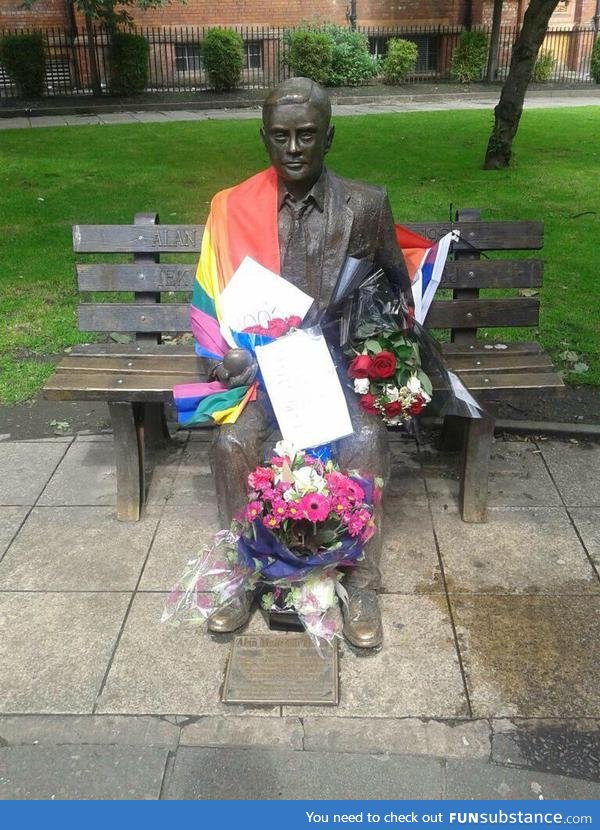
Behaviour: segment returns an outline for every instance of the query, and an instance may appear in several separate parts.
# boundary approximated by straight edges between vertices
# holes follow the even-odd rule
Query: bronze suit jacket
[[[321,307],[326,306],[346,257],[367,258],[385,269],[398,291],[403,293],[411,306],[412,302],[410,282],[402,253],[395,240],[394,223],[387,195],[382,188],[361,182],[341,178],[327,169],[323,216],[324,248],[322,264],[322,276]]]

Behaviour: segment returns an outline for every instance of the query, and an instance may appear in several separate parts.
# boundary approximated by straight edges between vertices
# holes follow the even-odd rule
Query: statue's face
[[[333,137],[333,128],[328,125],[326,115],[317,107],[309,102],[304,103],[277,105],[270,110],[268,121],[261,130],[261,135],[271,161],[281,179],[295,185],[306,183],[309,188],[317,180],[322,170],[324,157],[331,145]]]

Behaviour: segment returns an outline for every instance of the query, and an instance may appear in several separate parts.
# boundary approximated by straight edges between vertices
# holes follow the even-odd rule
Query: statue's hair
[[[311,103],[323,112],[328,123],[331,117],[331,102],[325,89],[310,79],[302,77],[294,77],[283,82],[269,92],[263,104],[262,115],[265,124],[273,108],[280,105]]]

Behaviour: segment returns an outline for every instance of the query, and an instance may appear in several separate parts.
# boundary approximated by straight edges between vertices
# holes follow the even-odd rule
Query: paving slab
[[[101,125],[100,118],[96,115],[71,115],[65,117],[65,121],[68,126],[97,125]]]
[[[539,772],[509,768],[483,762],[450,759],[446,766],[446,799],[487,800],[541,800],[540,810],[545,800],[576,800],[600,798],[600,785],[592,782]]]
[[[9,443],[0,443],[0,469],[3,473],[0,477],[0,506],[30,506],[34,504],[42,492],[67,449],[64,443],[45,443],[11,442]]]
[[[67,126],[69,122],[67,116],[33,116],[29,118],[29,125],[33,128]]]
[[[434,720],[423,720],[416,718],[380,719],[358,718],[314,717],[303,718],[304,732],[304,749],[310,751],[354,752],[420,755],[444,758],[476,758],[489,759],[491,744],[491,731],[488,721],[458,721],[447,723]]]
[[[485,524],[465,524],[457,513],[433,510],[435,528],[443,562],[448,590],[452,593],[509,594],[513,593],[534,594],[539,593],[570,594],[600,593],[600,581],[593,569],[564,508],[532,508],[527,510],[509,510],[489,511],[488,520]]]
[[[79,800],[158,799],[167,758],[167,749],[109,747],[23,747],[0,748],[0,799],[13,799],[31,800],[36,799]]]
[[[488,490],[488,508],[502,508],[524,509],[539,506],[562,506],[562,500],[547,470],[540,453],[535,444],[528,442],[496,442],[492,454]],[[437,465],[436,459],[423,460],[424,473],[430,502],[434,510],[448,510],[456,512],[458,508],[458,493],[459,489],[458,474],[451,468],[445,470]]]
[[[384,534],[381,562],[382,590],[388,593],[420,593],[439,592],[444,590],[440,572],[439,563],[430,510],[426,503],[415,502],[406,498],[390,497],[385,499]]]
[[[19,529],[28,512],[29,508],[25,507],[0,507],[0,562],[2,559],[3,555]]]
[[[0,746],[11,745],[97,745],[144,746],[163,746],[173,749],[177,748],[180,729],[177,725],[158,717],[135,716],[89,715],[82,716],[40,715],[0,716]]]
[[[35,507],[0,564],[0,589],[5,590],[73,591],[131,591],[135,589],[159,519],[158,508],[148,509],[138,523],[118,522],[112,507],[72,507]]]
[[[569,508],[569,513],[574,524],[580,535],[587,552],[597,569],[600,569],[600,508]]]
[[[403,758],[396,756],[370,756],[363,754],[304,753],[283,750],[212,748],[181,748],[177,754],[172,776],[166,787],[165,797],[169,799],[350,799],[437,799],[442,796],[443,776],[441,762],[427,758]]]
[[[138,593],[135,598],[116,652],[97,711],[101,713],[144,714],[187,714],[191,715],[222,714],[252,714],[264,716],[279,715],[279,707],[260,707],[230,706],[220,703],[220,690],[224,677],[226,662],[229,657],[233,635],[211,635],[200,625],[175,625],[160,622],[166,595]],[[266,631],[262,615],[256,610],[247,630]]]
[[[600,782],[600,721],[589,719],[574,721],[562,721],[537,719],[512,722],[493,722],[492,751],[492,760],[498,763],[571,776]]]
[[[427,717],[450,718],[465,717],[468,713],[467,704],[451,626],[444,596],[406,595],[385,595],[380,598],[384,628],[384,647],[376,652],[354,649],[344,641],[340,645],[340,704],[336,707],[283,707],[283,714],[304,717],[312,715],[342,717],[384,718],[397,717]]]
[[[171,504],[196,506],[201,502],[214,502],[216,499],[214,482],[210,466],[208,450],[209,446],[203,442],[190,442],[186,448],[174,482],[169,500]]]
[[[115,112],[113,113],[102,113],[98,115],[99,119],[102,124],[113,124],[136,123],[136,120],[132,112]]]
[[[470,596],[453,594],[451,602],[474,717],[556,717],[571,718],[600,717],[600,596]]]
[[[167,591],[174,585],[181,575],[187,562],[198,554],[202,546],[210,542],[214,533],[220,529],[215,501],[198,503],[194,506],[175,506],[169,503],[163,511],[155,538],[140,583],[140,589],[144,591]]]
[[[26,128],[31,126],[29,118],[21,117],[17,117],[13,118],[0,118],[0,129],[13,129]]]
[[[157,111],[137,111],[131,114],[133,119],[139,122],[146,123],[152,123],[172,121],[175,120],[168,113]]]
[[[116,476],[114,447],[112,443],[95,441],[83,442],[76,441],[69,448],[39,501],[40,505],[108,506],[116,504]]]
[[[566,443],[555,441],[540,444],[544,459],[548,466],[565,503],[570,507],[586,507],[593,506],[600,507],[600,445],[593,443]]]
[[[303,728],[300,719],[292,717],[266,717],[217,715],[203,717],[196,722],[181,727],[180,746],[212,746],[280,748],[295,750],[303,750]]]
[[[129,593],[0,593],[0,687],[2,691],[0,710],[3,714],[14,713],[91,713],[104,674],[117,639],[130,598]]]

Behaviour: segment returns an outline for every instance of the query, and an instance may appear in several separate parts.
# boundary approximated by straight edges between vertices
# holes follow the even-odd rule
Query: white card
[[[353,429],[344,393],[325,340],[319,329],[295,331],[265,346],[257,347],[256,353],[263,379],[284,439],[300,449],[318,446],[352,434]]]
[[[257,325],[266,326],[271,319],[298,315],[303,319],[313,302],[312,298],[291,283],[261,265],[249,257],[245,257],[219,297],[221,318],[224,324],[234,331],[242,331],[248,327]]]

